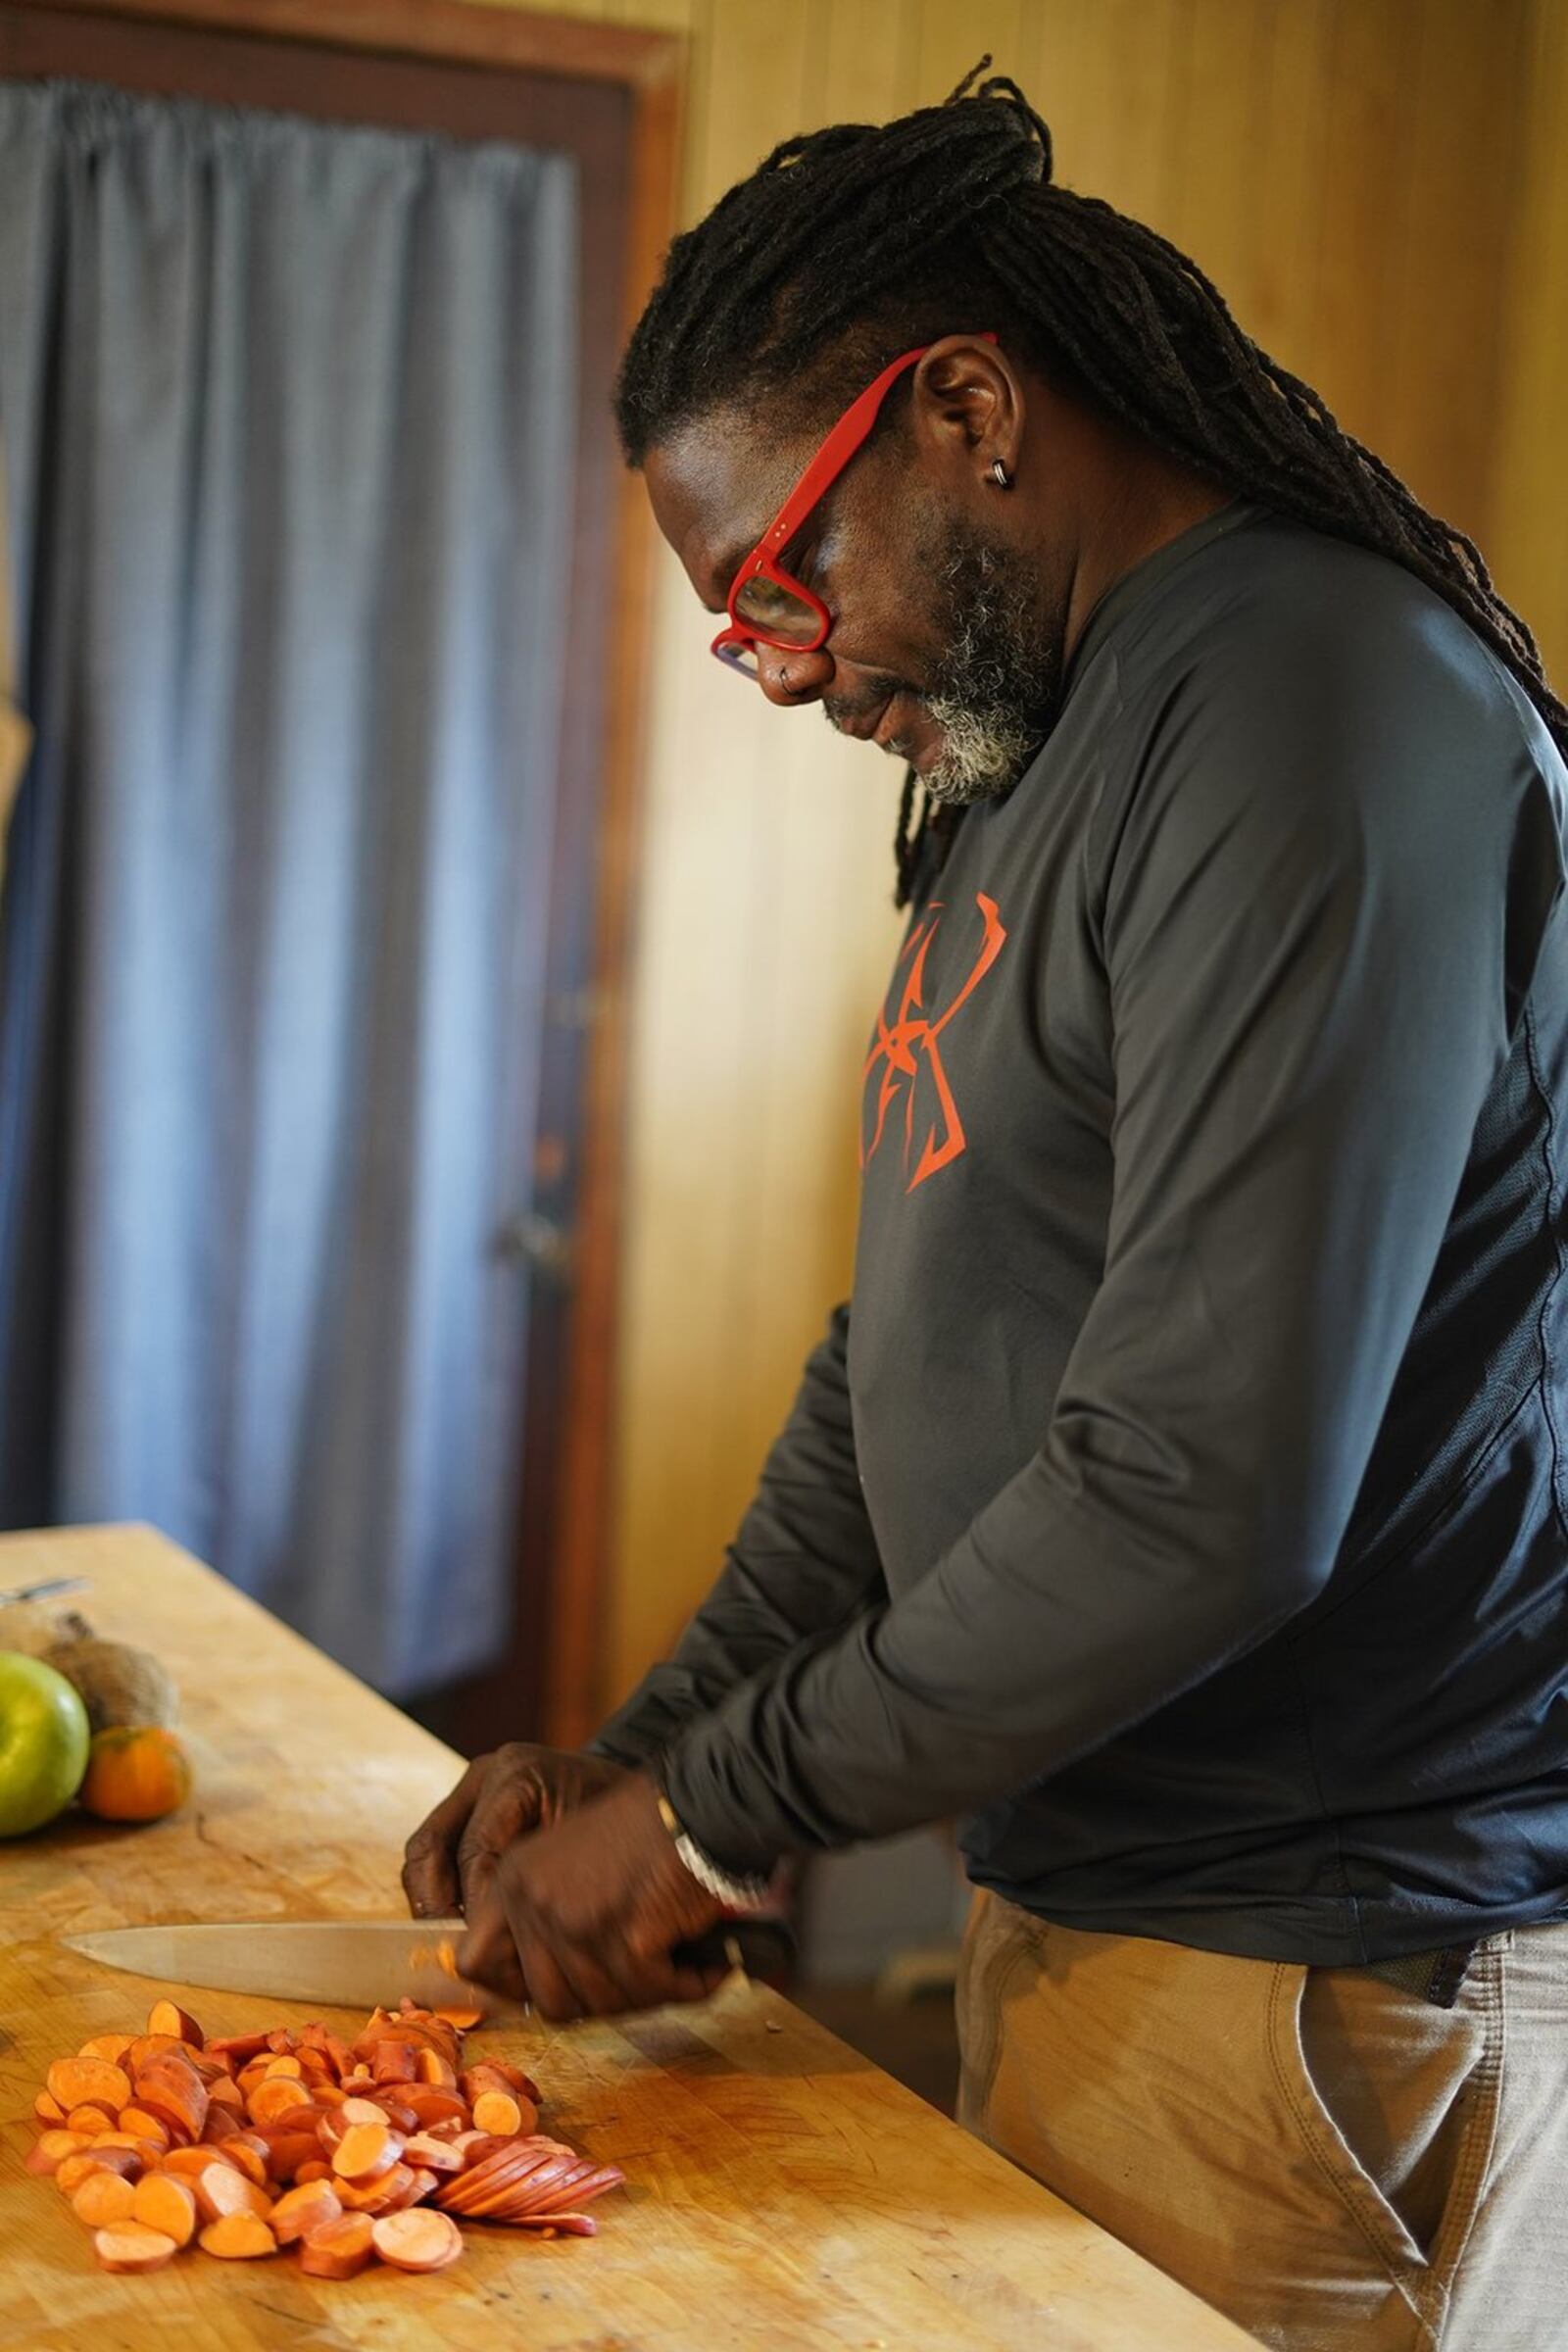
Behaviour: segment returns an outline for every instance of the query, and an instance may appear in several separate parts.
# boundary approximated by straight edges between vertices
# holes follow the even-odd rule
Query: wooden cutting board
[[[143,2280],[99,2272],[86,2234],[52,2184],[24,2174],[32,2100],[50,2061],[97,2033],[137,2027],[159,1987],[95,1968],[58,1945],[63,1935],[147,1921],[327,1916],[394,1910],[402,1839],[459,1773],[455,1755],[152,1530],[129,1527],[0,1539],[0,1587],[78,1571],[93,1581],[79,1602],[101,1632],[143,1642],[178,1677],[198,1786],[188,1810],[168,1822],[128,1831],[74,1817],[0,1849],[0,2340],[4,2352],[164,2352],[174,2342],[208,2352],[373,2345],[386,2352],[508,2345],[533,2352],[1227,2352],[1251,2340],[770,1992],[737,1984],[701,2010],[670,2010],[626,2023],[496,2036],[543,2084],[548,2128],[625,2171],[629,2186],[605,2201],[597,2239],[542,2243],[474,2229],[454,2271],[422,2279],[374,2271],[337,2285],[303,2278],[291,2256],[241,2266],[190,2253]],[[210,2034],[301,2020],[275,2003],[205,1992],[185,1997]]]

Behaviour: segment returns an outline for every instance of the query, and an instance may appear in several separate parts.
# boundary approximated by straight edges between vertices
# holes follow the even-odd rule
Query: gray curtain
[[[576,185],[569,159],[49,84],[0,84],[0,424],[9,464],[21,701],[37,738],[14,819],[0,926],[0,1523],[152,1520],[381,1688],[406,1694],[492,1657],[505,1632],[514,1465],[522,1431],[526,1275],[496,1251],[498,1228],[528,1200],[573,462]]]

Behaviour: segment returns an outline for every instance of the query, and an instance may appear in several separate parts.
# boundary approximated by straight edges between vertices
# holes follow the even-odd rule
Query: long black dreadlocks
[[[1321,397],[1249,339],[1198,265],[1153,231],[1105,203],[1052,183],[1052,133],[1009,77],[979,79],[988,56],[945,102],[882,125],[842,124],[784,142],[669,249],[662,276],[629,342],[616,386],[617,426],[632,466],[680,425],[720,408],[765,406],[772,425],[808,426],[904,351],[959,327],[991,326],[1054,385],[1100,407],[1219,486],[1399,561],[1450,604],[1514,671],[1559,746],[1568,754],[1568,710],[1549,689],[1531,629],[1495,593],[1485,562],[1471,539],[1422,507],[1387,465],[1340,427]],[[955,813],[927,803],[915,826],[913,770],[906,778],[897,836],[898,905],[906,905],[923,853]]]

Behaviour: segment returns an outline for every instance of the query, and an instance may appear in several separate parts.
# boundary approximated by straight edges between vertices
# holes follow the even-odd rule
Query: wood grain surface
[[[175,2341],[208,2352],[252,2348],[528,2346],[529,2352],[867,2351],[891,2346],[960,2352],[1222,2352],[1251,2340],[771,1993],[737,1984],[709,2005],[621,2023],[495,2037],[545,2088],[547,2128],[626,2171],[628,2186],[606,2201],[596,2240],[540,2243],[475,2228],[455,2270],[426,2279],[374,2272],[339,2285],[303,2278],[291,2256],[245,2266],[189,2254],[146,2279],[105,2275],[53,2184],[24,2175],[32,2099],[50,2061],[94,2034],[139,2025],[159,1986],[96,1968],[59,1945],[69,1934],[149,1922],[386,1913],[397,1906],[401,1840],[457,1773],[453,1754],[156,1533],[130,1527],[0,1540],[0,1587],[78,1571],[93,1581],[78,1602],[101,1630],[153,1647],[179,1678],[197,1792],[184,1814],[132,1831],[72,1817],[0,1849],[0,2340],[4,2352],[135,2352]],[[187,1999],[210,2034],[302,2020],[298,2008],[204,1991]]]

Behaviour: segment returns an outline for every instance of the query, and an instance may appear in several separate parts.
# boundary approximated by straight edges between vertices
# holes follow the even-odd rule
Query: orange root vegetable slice
[[[267,2034],[251,2034],[232,2036],[219,2037],[209,2041],[205,2044],[208,2054],[243,2064],[269,2048]]]
[[[216,2161],[190,2180],[202,2220],[209,2223],[238,2215],[266,2221],[271,2210],[271,2201],[266,2190],[228,2164]]]
[[[435,2175],[444,2176],[460,2173],[466,2169],[463,2151],[453,2145],[451,2141],[438,2139],[426,2134],[412,2134],[405,2144],[404,2160]]]
[[[71,2198],[73,2210],[83,2224],[93,2230],[108,2228],[133,2218],[143,2220],[148,2217],[134,2215],[135,2188],[131,2182],[116,2173],[94,2167],[81,2181]]]
[[[166,1997],[153,2004],[147,2020],[147,2033],[151,2035],[171,2035],[198,2049],[204,2046],[205,2037],[201,2028],[192,2017]]]
[[[461,2232],[449,2217],[431,2210],[416,2208],[382,2217],[372,2224],[372,2242],[375,2251],[385,2263],[405,2271],[427,2273],[442,2270],[458,2260],[462,2252]]]
[[[100,2132],[122,2128],[114,2115],[97,2106],[81,2106],[71,2110],[64,2120],[64,2128],[81,2133],[90,2139]],[[128,2130],[133,2130],[135,2126],[123,2126]]]
[[[224,2216],[211,2223],[201,2230],[198,2241],[204,2252],[227,2260],[246,2260],[267,2257],[278,2252],[278,2242],[266,2221],[250,2214],[237,2213]]]
[[[160,2173],[147,2175],[136,2184],[132,2193],[131,2215],[133,2219],[172,2237],[179,2247],[188,2244],[198,2227],[197,2200],[190,2183],[173,2176]]]
[[[529,2230],[547,2238],[557,2234],[586,2236],[597,2235],[598,2224],[594,2217],[580,2212],[571,2212],[537,2216],[515,2217],[508,2226]]]
[[[563,2183],[535,2209],[550,2212],[560,2209],[578,2209],[623,2183],[625,2175],[617,2168],[612,2166],[596,2167],[569,2184]]]
[[[245,2096],[237,2082],[229,2077],[220,2075],[209,2082],[209,2116],[214,2108],[222,2108],[242,2116],[246,2108]]]
[[[315,2230],[341,2218],[344,2208],[329,2181],[319,2179],[310,2183],[295,2186],[278,2199],[270,2217],[270,2225],[279,2244],[286,2245],[308,2236]]]
[[[132,2105],[122,2111],[119,2121],[119,2129],[139,2138],[150,2139],[168,2146],[172,2136],[170,2129],[162,2119],[148,2110]]]
[[[395,2131],[406,2136],[420,2130],[420,2120],[416,2111],[404,2103],[397,2093],[402,2085],[378,2090],[373,2094],[371,2102],[376,2106],[383,2120],[389,2123]]]
[[[82,2044],[77,2054],[84,2058],[96,2058],[112,2064],[120,2065],[135,2036],[129,2034],[112,2034],[92,2036]]]
[[[335,2178],[333,2186],[345,2209],[374,2215],[397,2209],[415,2201],[417,2183],[424,2176],[400,2162],[385,2173],[368,2181],[357,2182]]]
[[[66,2112],[52,2094],[45,2090],[38,2093],[34,2101],[33,2112],[36,2119],[47,2126],[57,2128],[66,2128]]]
[[[62,2194],[72,2198],[84,2180],[94,2173],[114,2174],[134,2182],[144,2170],[139,2157],[131,2150],[88,2148],[67,2157],[59,2166],[53,2177]]]
[[[159,2269],[172,2260],[177,2249],[172,2239],[136,2222],[128,2220],[98,2230],[93,2238],[97,2260],[106,2271],[121,2273],[144,2273]]]
[[[470,2127],[470,2112],[466,2101],[455,2090],[439,2086],[413,2085],[404,2092],[401,2103],[415,2114],[421,2128],[427,2130],[444,2121],[455,2121],[465,2130]]]
[[[175,2057],[183,2064],[191,2064],[193,2053],[177,2034],[148,2034],[132,2038],[120,2062],[132,2077],[157,2057]]]
[[[519,2135],[525,2128],[522,2107],[509,2090],[488,2089],[480,2092],[473,2102],[472,2114],[475,2128],[500,2136]]]
[[[226,2160],[259,2187],[264,2187],[269,2178],[268,2160],[270,2152],[267,2142],[248,2132],[234,2132],[220,2143],[220,2151]]]
[[[342,2136],[332,2156],[333,2171],[342,2178],[353,2182],[368,2181],[392,2169],[400,2160],[404,2142],[383,2119],[375,2123],[352,2123]]]
[[[416,2066],[415,2081],[421,2084],[449,2089],[457,2089],[457,2068],[441,2053],[429,2047],[415,2052]]]
[[[267,2060],[265,2072],[266,2079],[292,2078],[297,2082],[303,2081],[304,2069],[301,2059],[290,2050],[286,2053],[271,2056]]]
[[[388,2120],[384,2109],[372,2098],[352,2096],[347,2098],[336,2112],[345,2128],[357,2124],[385,2125]]]
[[[418,2062],[421,2054],[410,2042],[387,2039],[377,2044],[370,2060],[372,2076],[377,2083],[413,2082],[418,2079]]]
[[[212,2165],[237,2171],[241,2170],[227,2158],[222,2147],[204,2142],[196,2146],[172,2148],[164,2156],[159,2168],[163,2174],[193,2180]]]
[[[325,2160],[318,2157],[298,2167],[295,2174],[295,2186],[302,2186],[314,2181],[325,2181],[330,2183],[333,2178],[330,2166]]]
[[[299,2109],[302,2104],[303,2085],[299,2076],[265,2078],[249,2095],[248,2110],[252,2122],[258,2125],[280,2122],[282,2117]]]
[[[466,2032],[478,2027],[483,2022],[483,2012],[471,2009],[447,2008],[443,2007],[433,2013],[438,2020],[451,2026],[460,2033]]]
[[[319,2143],[312,2130],[308,2132],[280,2133],[271,2140],[268,2168],[268,2180],[274,2184],[287,2184],[297,2180],[301,2166],[312,2162],[319,2155]]]
[[[25,2170],[37,2177],[52,2177],[67,2158],[81,2152],[91,2144],[86,2135],[62,2129],[44,2131],[24,2159]]]
[[[373,2225],[369,2217],[362,2214],[344,2214],[341,2219],[319,2227],[300,2242],[300,2269],[308,2275],[336,2279],[348,2278],[366,2268],[374,2256]]]
[[[201,2138],[210,2102],[208,2090],[195,2069],[182,2059],[164,2056],[153,2058],[135,2074],[133,2104],[153,2116],[191,2143]]]
[[[131,2101],[131,2078],[121,2065],[97,2057],[60,2059],[49,2068],[45,2086],[67,2113],[79,2106],[92,2105],[115,2115]]]

